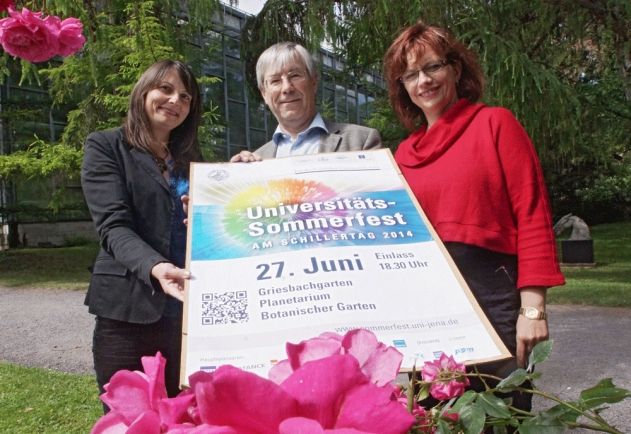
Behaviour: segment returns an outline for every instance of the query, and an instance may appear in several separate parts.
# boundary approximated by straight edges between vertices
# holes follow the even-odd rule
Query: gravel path
[[[91,346],[91,337],[94,320],[83,304],[84,292],[46,289],[14,289],[0,287],[0,360],[27,366],[34,366],[75,373],[92,373]],[[600,379],[611,377],[616,385],[631,390],[631,309],[555,305],[549,307],[551,335],[554,340],[554,349],[550,359],[537,368],[543,375],[537,384],[540,388],[566,399],[576,399],[580,391],[597,383]],[[631,398],[604,413],[608,420],[626,433],[631,433]],[[535,405],[540,409],[543,402],[536,401]]]
[[[0,287],[0,359],[21,365],[47,368],[72,373],[93,373],[92,366],[91,339],[94,322],[93,316],[87,312],[87,307],[83,305],[84,291],[73,291],[49,289],[12,289]]]

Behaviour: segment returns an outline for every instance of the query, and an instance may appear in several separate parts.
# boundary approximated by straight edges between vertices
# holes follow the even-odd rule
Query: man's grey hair
[[[256,70],[257,84],[260,90],[264,89],[265,72],[272,68],[276,70],[282,68],[286,65],[298,61],[306,66],[307,74],[313,79],[318,79],[318,74],[315,62],[310,53],[300,44],[293,42],[282,42],[273,45],[266,49],[259,57],[256,66]]]

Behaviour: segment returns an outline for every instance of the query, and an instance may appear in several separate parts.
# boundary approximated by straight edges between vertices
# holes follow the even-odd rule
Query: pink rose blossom
[[[14,6],[14,2],[11,0],[0,0],[0,11],[4,11],[8,9],[9,7],[13,7]]]
[[[0,20],[0,43],[6,52],[12,55],[34,63],[46,61],[57,55],[66,56],[72,55],[82,48],[85,43],[85,38],[82,33],[82,23],[76,18],[68,18],[62,21],[58,16],[49,16],[42,19],[42,12],[32,12],[25,7],[19,12],[14,10],[12,6],[8,6],[9,17]],[[0,9],[3,4],[0,0]]]
[[[303,341],[298,344],[287,343],[286,348],[288,359],[281,361],[270,370],[268,378],[280,384],[294,371],[307,362],[338,354],[349,354],[355,357],[358,361],[364,374],[369,378],[371,383],[381,386],[394,382],[401,364],[402,354],[393,347],[389,347],[378,341],[376,337],[372,332],[362,329],[356,329],[348,332],[343,336],[335,333],[324,333],[317,337]]]
[[[300,417],[287,419],[280,424],[279,429],[279,434],[294,434],[298,433],[303,434],[371,434],[370,432],[357,430],[353,428],[325,429],[317,422],[313,420]]]
[[[286,417],[297,415],[298,409],[297,402],[286,392],[271,381],[229,365],[224,365],[195,385],[194,391],[201,421],[210,425],[229,426],[234,428],[239,432],[248,432],[264,434],[272,434]]]
[[[154,357],[143,358],[145,373],[121,371],[115,374],[101,398],[111,407],[112,411],[98,420],[92,431],[93,434],[139,433],[202,434],[338,434],[406,434],[414,422],[414,418],[396,400],[394,385],[379,386],[372,384],[362,372],[356,358],[349,355],[336,355],[305,363],[297,369],[280,385],[271,381],[229,365],[222,366],[213,373],[197,372],[189,377],[190,388],[174,398],[166,398],[164,387],[164,360],[159,353]]]
[[[35,63],[42,62],[48,60],[57,54],[58,50],[58,42],[56,36],[56,29],[50,20],[45,20],[41,18],[42,12],[32,12],[24,7],[19,13],[11,7],[8,9],[10,17],[0,20],[0,43],[6,52],[13,56],[19,57],[28,61]]]
[[[282,426],[283,432],[321,432],[399,434],[406,433],[414,420],[393,398],[393,386],[379,387],[370,383],[360,370],[357,360],[350,356],[336,355],[306,363],[295,371],[280,385],[252,374],[230,366],[221,366],[207,381],[203,381],[194,386],[202,422],[214,425],[230,426],[243,433],[278,434]]]
[[[167,362],[158,351],[155,357],[142,357],[142,363],[144,372],[123,370],[115,373],[105,388],[106,392],[101,395],[101,400],[112,410],[108,414],[101,418],[93,428],[92,433],[122,433],[131,432],[135,429],[148,434],[161,432],[161,424],[158,412],[158,405],[161,399],[167,398],[167,394],[164,379],[164,369]]]
[[[442,400],[447,400],[462,395],[465,389],[469,384],[469,379],[464,375],[466,371],[465,365],[457,363],[452,356],[448,356],[443,353],[440,358],[432,362],[426,362],[421,370],[423,381],[432,383],[430,387],[430,393],[435,399]]]
[[[58,51],[56,54],[66,57],[75,53],[81,49],[85,43],[85,38],[82,33],[83,27],[81,22],[79,19],[71,17],[63,20],[56,16],[50,16],[45,19],[54,33],[58,43]]]

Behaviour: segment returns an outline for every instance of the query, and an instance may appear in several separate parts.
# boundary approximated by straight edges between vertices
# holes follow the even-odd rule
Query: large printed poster
[[[382,342],[397,347],[404,355],[403,370],[409,370],[446,352],[460,361],[481,362],[507,358],[509,354],[474,299],[401,176],[388,150],[323,154],[276,159],[253,163],[192,164],[187,263],[192,275],[186,290],[181,381],[185,384],[190,373],[200,370],[212,371],[222,364],[230,364],[265,376],[272,365],[285,356],[285,342],[298,342],[328,331],[342,333],[358,327],[372,330]]]

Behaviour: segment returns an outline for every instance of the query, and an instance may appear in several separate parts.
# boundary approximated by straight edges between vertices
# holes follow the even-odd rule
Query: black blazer
[[[171,197],[168,185],[150,154],[135,149],[128,145],[120,129],[91,133],[86,140],[84,157],[81,172],[81,183],[85,198],[100,239],[101,247],[94,264],[92,275],[85,301],[90,313],[107,318],[135,323],[151,323],[157,321],[163,313],[166,296],[157,282],[152,281],[150,274],[152,267],[160,262],[168,261],[172,210],[175,205]]]

